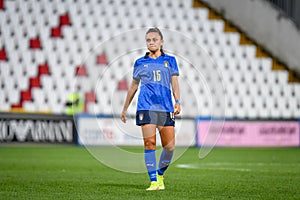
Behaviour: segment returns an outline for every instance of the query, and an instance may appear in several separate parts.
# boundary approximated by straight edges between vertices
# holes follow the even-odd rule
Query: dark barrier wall
[[[299,28],[300,26],[300,1],[298,0],[266,0],[272,3],[276,8],[281,10],[296,23]]]
[[[21,142],[33,142],[40,143],[38,142],[55,143],[75,143],[76,139],[76,131],[74,123],[73,116],[58,115],[46,114],[38,114],[16,113],[0,113],[0,143]]]

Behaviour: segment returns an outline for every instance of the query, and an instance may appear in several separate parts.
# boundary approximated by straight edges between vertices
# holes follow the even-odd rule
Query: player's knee
[[[165,146],[164,149],[165,151],[172,152],[175,150],[175,145],[173,144],[169,144]]]
[[[145,149],[150,150],[155,150],[156,149],[156,145],[155,141],[150,140],[146,140],[144,143]]]

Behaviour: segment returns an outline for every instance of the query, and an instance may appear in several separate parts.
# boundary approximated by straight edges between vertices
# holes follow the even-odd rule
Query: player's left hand
[[[181,110],[180,104],[178,103],[176,103],[174,107],[174,114],[176,115],[180,114]]]

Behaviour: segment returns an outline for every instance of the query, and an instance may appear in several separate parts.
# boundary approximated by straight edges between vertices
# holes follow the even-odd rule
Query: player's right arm
[[[128,90],[125,102],[123,108],[121,116],[121,119],[125,124],[127,120],[126,116],[127,110],[131,102],[135,95],[137,90],[138,90],[138,86],[139,84],[138,80],[134,79],[132,79],[132,81]]]

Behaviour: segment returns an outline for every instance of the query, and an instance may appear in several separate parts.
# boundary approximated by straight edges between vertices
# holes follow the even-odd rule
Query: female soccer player
[[[174,115],[179,114],[181,110],[180,103],[180,96],[178,80],[179,72],[175,57],[165,54],[162,49],[163,43],[163,36],[161,32],[158,28],[150,28],[146,33],[146,44],[149,51],[142,57],[136,60],[134,66],[132,83],[129,88],[121,116],[121,120],[125,123],[127,110],[138,88],[140,82],[141,83],[136,115],[136,124],[142,128],[142,131],[144,143],[144,155],[146,167],[151,181],[150,187],[145,190],[161,190],[165,189],[163,178],[164,173],[170,164],[175,146],[175,131],[174,133],[175,120]],[[159,131],[163,148],[158,166],[156,170],[156,156],[155,152],[156,148],[156,129],[160,130]],[[171,92],[175,100],[175,104],[173,107],[172,97]]]

